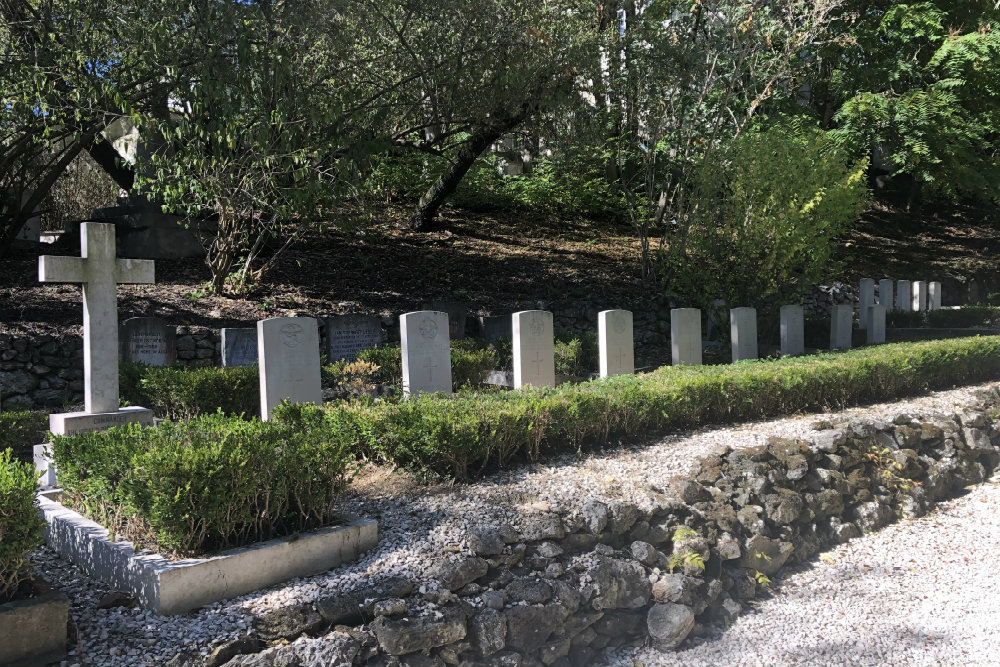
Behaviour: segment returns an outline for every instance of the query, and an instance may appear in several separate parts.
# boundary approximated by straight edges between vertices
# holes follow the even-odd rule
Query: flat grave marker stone
[[[927,310],[927,283],[924,281],[913,281],[912,285],[911,306],[912,311],[917,312],[921,312]]]
[[[886,339],[886,309],[882,304],[868,306],[869,326],[866,332],[866,339],[868,344],[878,344],[885,343]]]
[[[844,349],[850,349],[852,346],[852,336],[853,306],[849,305],[834,305],[831,310],[830,348],[833,350]]]
[[[896,310],[901,311],[910,311],[912,308],[912,288],[911,281],[907,280],[898,280],[896,286]]]
[[[126,319],[121,325],[119,332],[120,358],[124,361],[142,363],[151,366],[169,366],[175,363],[177,359],[176,338],[176,329],[159,318],[153,317],[138,317]]]
[[[927,310],[937,310],[941,309],[942,291],[941,283],[937,281],[928,282],[928,295]]]
[[[731,349],[733,362],[749,359],[758,359],[758,354],[757,324],[756,309],[747,307],[730,309]]]
[[[452,393],[450,342],[448,326],[448,314],[441,311],[417,311],[400,315],[403,394],[406,396],[424,392],[430,393],[441,392],[448,394]]]
[[[890,279],[883,279],[879,281],[879,292],[878,303],[884,306],[887,312],[895,309],[894,296],[894,281]]]
[[[221,333],[221,354],[223,367],[248,367],[258,364],[258,337],[256,328],[222,328]]]
[[[326,353],[329,361],[336,361],[342,359],[353,361],[360,351],[380,346],[384,341],[385,337],[381,322],[381,318],[367,315],[339,315],[326,318]]]
[[[860,329],[867,329],[868,317],[868,308],[875,304],[875,283],[873,279],[869,278],[862,278],[860,282],[859,317]]]

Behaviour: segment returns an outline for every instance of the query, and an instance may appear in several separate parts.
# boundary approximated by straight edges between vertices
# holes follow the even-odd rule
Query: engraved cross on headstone
[[[536,350],[535,357],[532,361],[536,366],[536,375],[540,375],[540,370],[541,364],[544,360],[540,357],[540,350]]]
[[[83,300],[85,409],[87,413],[114,412],[119,410],[118,343],[118,325],[116,295],[116,284],[150,284],[154,282],[154,262],[150,260],[117,259],[115,252],[115,228],[113,224],[86,222],[81,224],[81,257],[43,256],[39,257],[39,282],[82,283]]]
[[[618,370],[620,371],[624,366],[623,362],[624,356],[624,349],[619,346],[617,355],[618,363]]]
[[[424,367],[428,372],[428,381],[433,382],[433,370],[438,367],[431,357],[427,357]]]

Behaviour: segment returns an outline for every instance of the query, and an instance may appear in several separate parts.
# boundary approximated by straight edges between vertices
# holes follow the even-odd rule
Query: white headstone
[[[927,310],[927,283],[924,281],[912,281],[911,309],[915,312],[919,312]]]
[[[141,363],[151,366],[169,366],[175,363],[177,359],[176,338],[176,329],[157,317],[137,317],[124,320],[119,329],[120,358],[124,361]]]
[[[634,373],[633,313],[626,310],[608,310],[599,312],[598,317],[599,349],[599,369],[601,378],[617,375]]]
[[[85,412],[90,414],[119,411],[119,387],[118,364],[119,358],[116,283],[137,283],[150,284],[154,282],[154,263],[149,260],[115,259],[115,228],[113,224],[86,222],[80,225],[82,257],[44,256],[39,257],[39,281],[44,282],[64,282],[81,283],[83,295],[84,379]]]
[[[671,309],[671,331],[672,365],[702,365],[701,313],[700,309],[692,308]]]
[[[928,297],[927,310],[936,310],[941,309],[941,304],[942,292],[941,283],[936,281],[928,282]]]
[[[880,304],[868,307],[869,326],[866,332],[866,339],[868,344],[876,344],[885,343],[886,337],[886,308]]]
[[[555,385],[553,318],[552,312],[541,310],[530,310],[512,313],[514,385],[515,390],[529,385],[535,387],[550,387]]]
[[[258,364],[258,343],[257,330],[253,328],[222,328],[221,333],[221,359],[223,367],[248,367]]]
[[[380,317],[361,315],[341,315],[325,318],[327,343],[326,352],[329,361],[336,361],[341,359],[354,360],[358,352],[379,346],[385,340]]]
[[[896,310],[903,311],[909,311],[912,307],[911,305],[912,291],[911,281],[907,280],[898,280],[896,286]]]
[[[859,319],[861,329],[866,329],[868,320],[868,308],[875,304],[875,297],[874,292],[875,284],[873,279],[869,278],[862,278],[860,282]]]
[[[322,404],[318,324],[314,318],[304,317],[268,318],[257,323],[261,411],[261,420],[269,420],[273,409],[286,399],[295,403]]]
[[[418,311],[400,315],[400,325],[402,360],[403,390],[404,395],[439,392],[448,394],[452,393],[451,365],[448,314],[440,311]]]
[[[749,359],[758,359],[758,351],[756,309],[748,307],[732,308],[730,314],[732,362]]]
[[[893,298],[894,296],[894,287],[892,279],[881,279],[879,282],[879,294],[878,303],[884,306],[887,312],[893,310],[895,306]]]
[[[831,310],[831,321],[830,348],[835,350],[838,349],[850,349],[852,345],[852,334],[853,306],[849,305],[834,305]]]
[[[780,308],[780,343],[782,356],[798,356],[804,354],[804,310],[802,305],[787,305]]]

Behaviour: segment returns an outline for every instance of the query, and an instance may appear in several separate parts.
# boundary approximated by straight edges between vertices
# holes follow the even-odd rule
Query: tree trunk
[[[526,116],[524,111],[507,117],[494,124],[480,128],[462,145],[446,170],[421,198],[409,222],[409,227],[415,231],[431,225],[444,202],[457,188],[463,178],[478,157],[504,134],[521,124]]]

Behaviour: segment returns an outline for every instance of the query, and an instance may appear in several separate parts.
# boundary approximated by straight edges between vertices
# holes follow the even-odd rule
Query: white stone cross
[[[119,410],[118,339],[118,324],[116,294],[116,284],[150,284],[154,282],[154,262],[150,260],[117,259],[115,248],[115,225],[106,223],[86,222],[81,224],[81,257],[43,256],[39,257],[39,282],[82,283],[83,300],[85,412],[90,413],[115,412]]]

